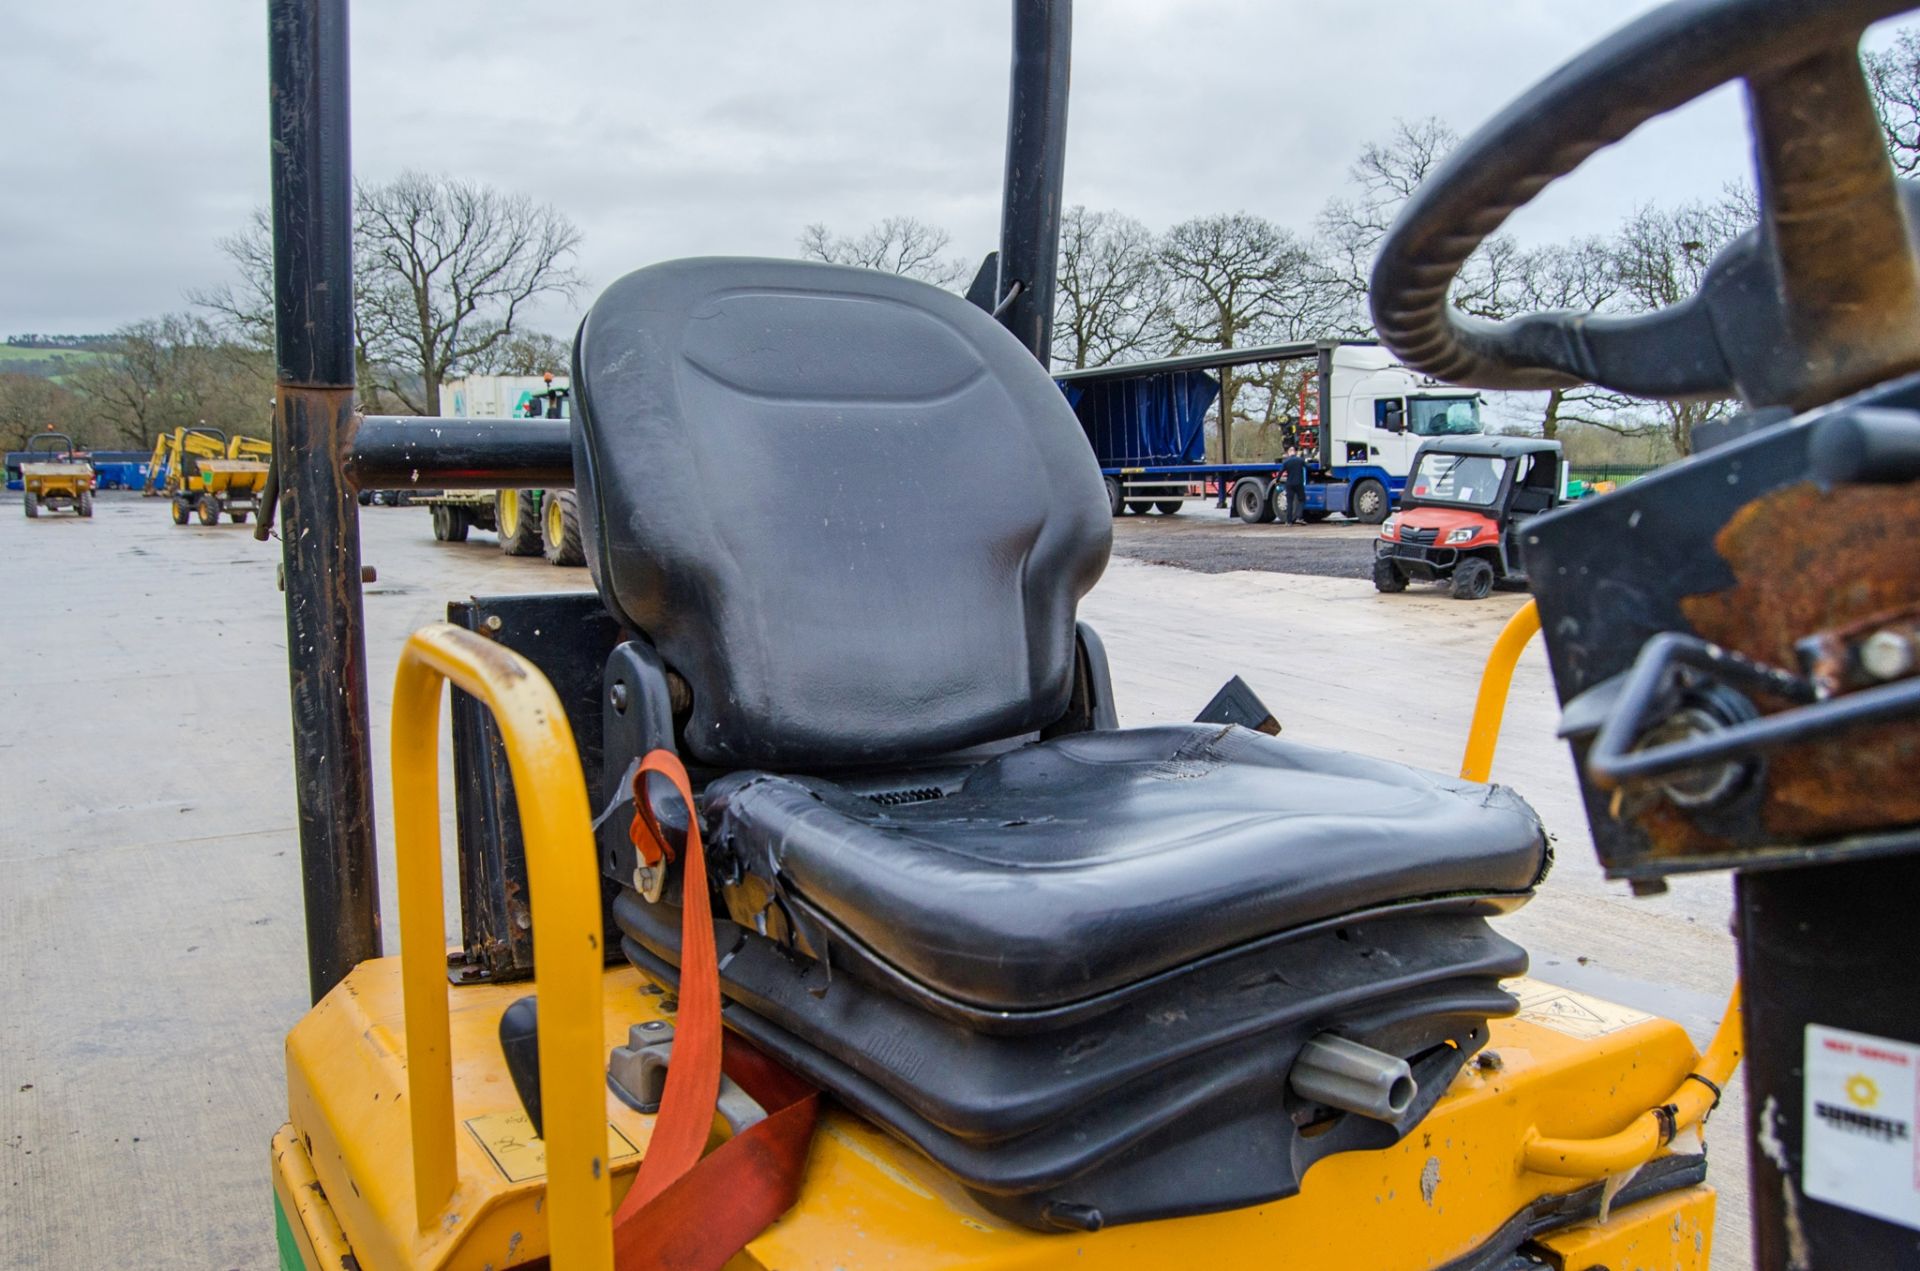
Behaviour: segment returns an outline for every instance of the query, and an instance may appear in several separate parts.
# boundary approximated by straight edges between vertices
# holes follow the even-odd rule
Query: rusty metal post
[[[357,506],[344,466],[355,435],[347,0],[269,0],[271,173],[277,387],[275,439],[286,596],[296,782],[311,992],[319,1000],[356,964],[381,953]]]
[[[1045,367],[1050,366],[1051,333],[1061,218],[1071,53],[1072,0],[1013,0],[1013,44],[996,315]]]

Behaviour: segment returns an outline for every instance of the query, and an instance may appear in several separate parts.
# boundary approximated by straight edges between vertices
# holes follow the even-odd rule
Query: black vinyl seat
[[[601,848],[625,955],[654,978],[676,977],[682,896],[635,888],[623,771],[641,750],[672,745],[694,773],[716,895],[683,900],[715,907],[726,1023],[928,1155],[995,1211],[1041,1229],[1094,1226],[1245,1205],[1292,1194],[1315,1159],[1400,1141],[1514,1003],[1499,987],[1527,961],[1486,919],[1524,901],[1548,863],[1538,818],[1511,792],[1212,724],[1117,730],[1097,637],[1076,625],[1076,605],[1105,569],[1112,533],[1106,489],[1086,438],[1058,386],[1009,332],[960,297],[893,275],[792,261],[709,259],[657,265],[620,279],[594,304],[575,341],[573,442],[583,545],[605,608],[631,634],[606,663]],[[1303,1045],[1329,1031],[1408,1061],[1422,1093],[1390,1121],[1304,1103],[1287,1077]]]
[[[787,909],[857,945],[912,991],[987,1010],[1018,1012],[1055,1008],[1118,989],[1241,943],[1379,906],[1451,895],[1524,896],[1544,867],[1544,843],[1534,814],[1513,794],[1366,758],[1304,746],[1232,726],[1180,725],[1071,735],[1016,750],[977,767],[952,794],[905,803],[880,802],[821,779],[748,774],[714,793],[715,843],[777,888]]]

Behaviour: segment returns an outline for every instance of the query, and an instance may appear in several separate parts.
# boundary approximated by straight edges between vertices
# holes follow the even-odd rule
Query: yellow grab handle
[[[1460,774],[1465,779],[1480,782],[1488,780],[1514,671],[1520,654],[1541,628],[1537,602],[1530,598],[1508,621],[1497,638],[1483,671]]]
[[[1622,1173],[1650,1161],[1677,1133],[1699,1123],[1713,1107],[1739,1064],[1743,1042],[1741,987],[1736,983],[1713,1039],[1691,1076],[1684,1080],[1664,1105],[1639,1115],[1626,1128],[1610,1136],[1586,1140],[1551,1139],[1532,1131],[1524,1149],[1524,1164],[1529,1170],[1555,1176],[1594,1180]]]
[[[578,755],[564,711],[550,683],[530,662],[484,637],[448,624],[434,624],[411,635],[403,651],[395,681],[391,750],[408,1078],[417,1224],[423,1231],[441,1222],[457,1183],[438,790],[438,735],[442,684],[449,679],[488,707],[504,741],[524,838],[534,925],[540,1085],[548,1174],[545,1206],[552,1263],[557,1268],[611,1269],[613,1253],[604,1078],[602,915],[589,806]]]

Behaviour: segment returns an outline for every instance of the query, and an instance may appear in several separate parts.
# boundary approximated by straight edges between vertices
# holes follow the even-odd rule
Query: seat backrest
[[[705,763],[795,770],[907,761],[1044,727],[1065,712],[1075,665],[1075,605],[1105,569],[1112,529],[1103,482],[1086,438],[1059,388],[1024,348],[985,313],[949,292],[893,275],[806,262],[719,258],[668,262],[624,276],[595,302],[575,341],[573,379],[575,467],[584,542],[595,583],[614,616],[647,634],[692,689],[686,746]]]

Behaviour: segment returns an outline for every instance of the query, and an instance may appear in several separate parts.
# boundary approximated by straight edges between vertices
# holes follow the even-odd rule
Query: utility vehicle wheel
[[[32,491],[23,492],[24,511],[27,518],[34,519],[38,517],[40,509],[39,497]]]
[[[175,525],[183,526],[187,524],[190,518],[191,510],[186,501],[179,497],[175,497],[172,501],[171,508],[173,521]]]
[[[1355,484],[1349,494],[1349,514],[1355,519],[1366,524],[1379,524],[1384,522],[1389,512],[1389,500],[1385,488],[1377,480],[1366,478]]]
[[[1232,496],[1232,506],[1235,513],[1242,521],[1249,524],[1268,523],[1275,518],[1268,484],[1256,478],[1244,478],[1235,485]]]
[[[93,494],[91,490],[84,490],[79,493],[77,501],[77,511],[79,516],[83,518],[91,518],[93,513]]]
[[[196,511],[201,524],[205,526],[212,526],[217,525],[221,511],[220,502],[217,497],[211,494],[203,494],[198,498]]]
[[[248,511],[243,509],[242,510],[230,511],[228,514],[230,522],[236,524],[244,524],[248,518]]]
[[[1123,491],[1121,483],[1114,477],[1109,476],[1104,479],[1110,506],[1110,511],[1113,516],[1117,517],[1123,513]]]
[[[501,490],[496,493],[496,522],[500,547],[503,553],[512,556],[529,556],[541,554],[541,529],[537,513],[537,502],[529,497],[531,492],[519,490]]]
[[[570,491],[552,491],[547,494],[542,518],[543,532],[543,553],[550,564],[558,566],[579,566],[585,563],[575,492]]]
[[[1129,500],[1125,506],[1128,513],[1139,516],[1147,515],[1152,509],[1154,505],[1151,501],[1139,500]]]
[[[1382,557],[1373,561],[1373,582],[1378,592],[1385,593],[1395,593],[1404,592],[1408,585],[1408,578],[1392,560]]]
[[[1484,599],[1492,592],[1494,580],[1494,572],[1490,563],[1481,557],[1471,557],[1459,562],[1453,573],[1451,583],[1451,594],[1455,599],[1470,600]]]
[[[1178,499],[1157,500],[1153,505],[1154,509],[1163,515],[1171,516],[1177,514],[1184,505],[1184,500]]]

